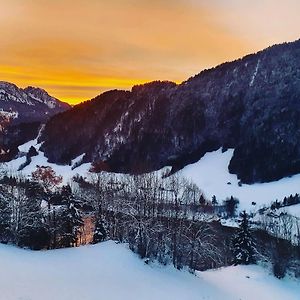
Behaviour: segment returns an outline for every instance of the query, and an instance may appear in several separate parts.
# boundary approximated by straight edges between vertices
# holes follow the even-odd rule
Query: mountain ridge
[[[44,143],[42,148],[50,161],[64,163],[81,154],[86,152],[85,160],[96,162],[108,169],[119,172],[144,172],[160,168],[166,165],[171,165],[175,171],[200,158],[207,152],[223,147],[236,149],[229,167],[230,171],[237,173],[240,179],[245,182],[271,181],[300,171],[300,166],[296,159],[299,155],[299,144],[285,131],[284,126],[292,127],[297,137],[297,121],[300,91],[296,82],[300,79],[299,67],[300,61],[300,40],[294,42],[273,46],[259,52],[234,61],[225,63],[209,70],[205,70],[178,85],[168,82],[154,82],[143,85],[134,86],[131,91],[109,91],[52,119],[47,124],[41,139]],[[271,121],[275,130],[271,140],[265,139],[265,130]],[[290,148],[277,143],[276,130],[281,132]],[[273,161],[282,155],[281,161],[272,169]],[[84,124],[84,128],[75,127],[78,120]],[[76,129],[73,135],[69,134],[71,128]],[[276,121],[271,119],[274,112],[277,117]],[[285,108],[288,117],[282,117]],[[53,141],[58,140],[59,150]],[[261,157],[256,158],[257,153],[261,153]],[[289,116],[294,122],[288,121]],[[288,155],[290,162],[285,159]],[[291,112],[296,107],[296,112]]]
[[[27,121],[33,121],[47,119],[49,113],[49,116],[65,110],[66,109],[70,108],[70,105],[57,99],[57,98],[51,96],[43,89],[30,86],[23,89],[12,83],[4,81],[0,81],[0,109],[3,111],[16,111],[21,118],[20,122]],[[27,106],[35,107],[35,109],[26,109],[26,105]]]
[[[9,160],[17,154],[17,146],[36,136],[40,125],[42,122],[46,122],[51,116],[64,111],[70,108],[70,105],[59,100],[51,96],[44,90],[40,88],[28,87],[23,89],[12,83],[4,81],[0,81],[0,160],[3,161]]]
[[[299,118],[300,114],[300,40],[293,42],[271,46],[264,50],[201,72],[178,85],[167,81],[157,81],[135,86],[130,91],[114,90],[106,92],[90,100],[75,106],[69,110],[54,116],[48,121],[40,138],[43,143],[42,148],[51,163],[67,164],[76,157],[85,153],[84,161],[93,162],[97,169],[104,169],[116,172],[137,173],[155,170],[170,164],[174,172],[199,159],[207,152],[223,148],[235,148],[229,167],[230,172],[237,174],[240,180],[247,183],[271,181],[300,172]]]

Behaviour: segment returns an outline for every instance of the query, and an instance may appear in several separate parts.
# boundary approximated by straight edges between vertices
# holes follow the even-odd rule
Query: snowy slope
[[[300,204],[296,204],[296,205],[287,206],[279,209],[278,211],[281,213],[281,212],[285,213],[285,212],[292,216],[298,217],[299,219],[300,215]]]
[[[71,165],[59,165],[48,162],[46,157],[45,157],[43,152],[39,151],[40,144],[37,142],[37,138],[17,147],[21,153],[27,153],[32,145],[34,147],[38,150],[38,155],[31,158],[32,162],[21,171],[19,172],[17,171],[21,164],[23,164],[26,160],[26,156],[19,157],[9,162],[5,163],[5,167],[10,175],[15,175],[19,173],[27,177],[31,176],[32,172],[36,170],[37,165],[42,166],[49,166],[53,168],[57,175],[61,175],[63,178],[63,183],[65,184],[69,182],[73,176],[78,174],[83,176],[87,176],[90,168],[92,164],[88,163],[82,164],[77,167],[73,169],[74,165],[78,163],[82,158],[84,154],[81,155],[73,160],[72,161]]]
[[[215,300],[255,300],[259,298],[266,300],[294,300],[299,299],[300,289],[300,283],[292,279],[278,280],[258,266],[238,267],[231,267],[213,271],[201,272],[194,276],[184,271],[178,271],[171,267],[151,266],[147,265],[123,245],[109,241],[97,245],[74,248],[37,252],[19,249],[12,246],[0,245],[0,300],[97,300],[101,299],[110,300],[156,300],[165,299],[181,300],[185,299],[192,300],[208,299]]]
[[[194,181],[204,192],[207,197],[210,198],[215,194],[218,200],[223,200],[227,197],[233,196],[238,198],[240,201],[239,209],[243,210],[254,211],[258,209],[265,204],[269,204],[277,199],[281,200],[286,196],[300,192],[300,174],[269,183],[259,183],[250,185],[244,184],[239,187],[237,176],[229,173],[228,166],[233,153],[233,148],[223,153],[219,150],[208,153],[197,162],[189,165],[183,168],[181,175]],[[256,202],[256,205],[252,205],[252,202]]]
[[[240,200],[239,209],[255,212],[264,205],[268,205],[277,199],[281,200],[286,196],[291,194],[300,193],[300,174],[269,183],[261,183],[249,185],[245,184],[239,187],[237,176],[229,173],[228,166],[234,150],[230,149],[223,153],[219,150],[208,153],[197,162],[184,167],[178,174],[191,180],[201,188],[209,200],[215,194],[219,202],[231,196],[237,197]],[[75,164],[82,158],[83,154],[73,160],[71,165],[62,166],[47,162],[47,158],[45,157],[43,152],[39,151],[39,155],[32,158],[32,163],[21,171],[26,176],[30,176],[32,172],[36,169],[36,165],[51,166],[57,174],[63,176],[64,183],[69,182],[74,175],[78,174],[85,177],[89,176],[90,163],[81,164],[79,167],[74,168]],[[7,168],[11,174],[15,174],[20,165],[25,162],[25,155],[6,164]],[[40,146],[36,139],[19,146],[19,151],[26,153],[32,145],[38,150]],[[300,209],[296,211],[299,212],[296,216],[300,216]],[[157,171],[163,173],[164,169]],[[252,205],[253,201],[257,205]],[[292,206],[289,210],[293,210]]]

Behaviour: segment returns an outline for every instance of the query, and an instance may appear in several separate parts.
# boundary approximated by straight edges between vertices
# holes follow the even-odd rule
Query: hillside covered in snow
[[[220,201],[232,196],[240,200],[238,211],[245,210],[249,212],[256,212],[264,206],[270,206],[272,202],[277,200],[281,201],[286,197],[300,193],[300,174],[288,177],[275,181],[266,183],[246,184],[241,184],[235,174],[230,174],[228,169],[233,153],[233,148],[223,152],[220,148],[219,150],[207,153],[197,162],[186,166],[175,174],[177,174],[195,183],[203,192],[207,199],[212,199],[213,195]],[[19,172],[29,178],[36,169],[37,166],[50,166],[57,174],[62,176],[65,184],[70,182],[74,176],[79,175],[88,178],[92,175],[91,170],[92,164],[83,162],[84,153],[73,160],[70,165],[60,165],[48,162],[48,160],[40,149],[40,143],[35,139],[19,146],[19,152],[23,155],[3,165],[9,174],[16,176]],[[20,168],[26,161],[26,154],[33,145],[38,151],[38,155],[31,158],[31,162],[26,166],[20,170]],[[163,174],[167,169],[167,167],[153,173]],[[293,211],[293,206],[283,209],[283,211]],[[293,214],[300,217],[297,209]]]

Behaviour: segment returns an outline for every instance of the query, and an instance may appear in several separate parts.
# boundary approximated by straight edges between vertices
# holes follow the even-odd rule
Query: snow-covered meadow
[[[219,199],[224,199],[227,197],[234,196],[240,200],[239,210],[255,211],[264,205],[268,205],[277,199],[280,201],[286,196],[300,192],[300,174],[284,178],[280,180],[267,183],[245,184],[239,187],[237,175],[229,173],[228,166],[233,154],[234,149],[230,149],[223,153],[220,148],[219,150],[205,154],[198,162],[189,165],[183,168],[181,175],[191,180],[199,186],[204,192],[207,197],[210,198],[214,195]],[[256,203],[256,205],[252,205],[252,201]]]
[[[300,292],[300,282],[290,278],[278,280],[267,271],[259,266],[246,266],[228,267],[216,270],[197,272],[196,276],[184,271],[179,271],[171,267],[165,267],[154,265],[147,265],[133,253],[123,244],[115,244],[112,240],[99,244],[74,248],[35,252],[5,245],[0,245],[0,300],[96,300],[100,299],[113,300],[154,300],[166,299],[181,300],[185,299],[194,300],[206,299],[215,300],[254,300],[258,299],[271,300],[298,300]]]

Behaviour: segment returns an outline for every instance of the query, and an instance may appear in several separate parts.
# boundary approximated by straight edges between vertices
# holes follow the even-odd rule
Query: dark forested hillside
[[[221,65],[213,69],[204,71],[179,85],[169,82],[155,82],[133,87],[132,91],[110,91],[54,117],[48,122],[42,135],[43,149],[50,161],[64,164],[82,153],[86,153],[85,160],[110,170],[121,172],[142,172],[157,169],[170,164],[175,170],[197,160],[207,152],[221,148],[236,148],[229,167],[230,171],[237,174],[242,181],[247,183],[269,181],[300,172],[300,40],[292,43],[277,45],[253,55],[249,55],[239,60]]]

